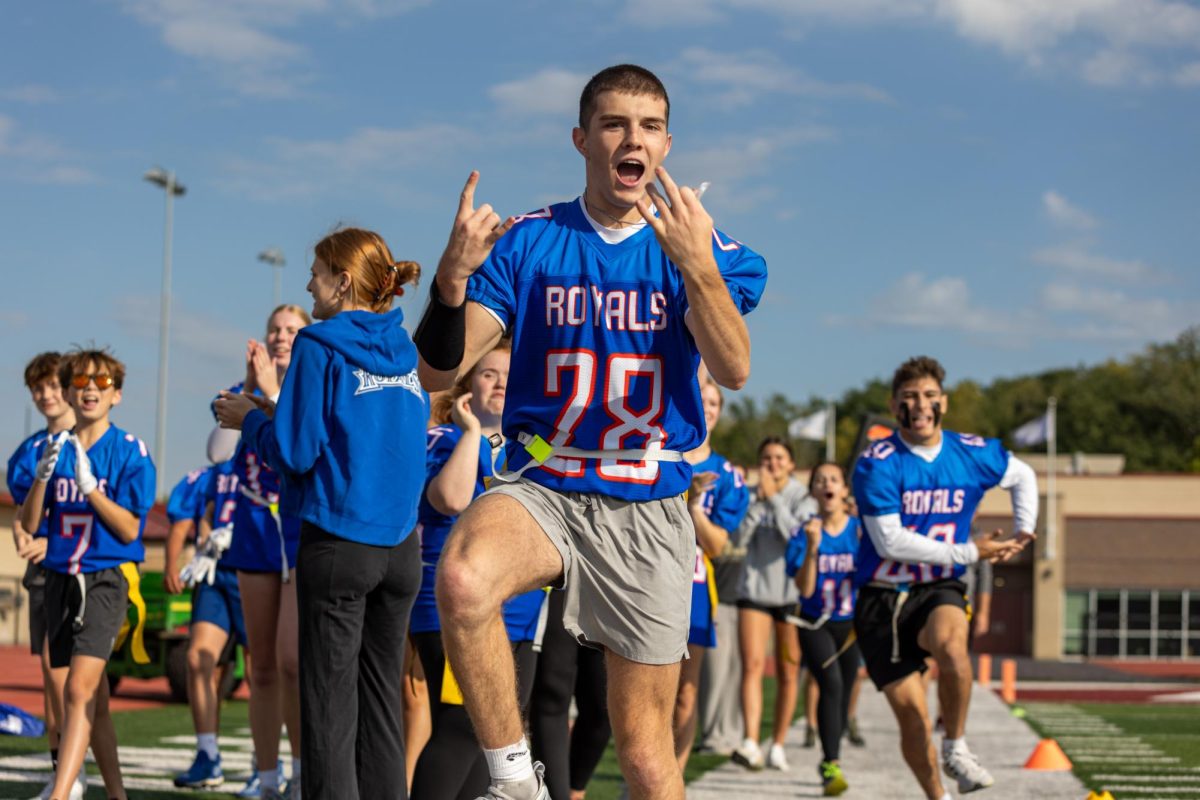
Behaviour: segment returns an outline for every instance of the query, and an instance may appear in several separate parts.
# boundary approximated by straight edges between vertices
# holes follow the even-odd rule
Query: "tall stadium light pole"
[[[166,452],[167,392],[169,339],[173,213],[173,201],[175,197],[185,195],[186,188],[178,182],[174,173],[159,167],[154,167],[145,173],[143,178],[165,190],[165,221],[160,318],[158,380],[154,460],[157,468],[156,497],[160,497],[164,494],[163,484],[166,471],[165,457]]]
[[[278,307],[282,301],[282,272],[286,262],[283,252],[278,248],[270,248],[259,253],[257,257],[259,261],[266,263],[273,268],[274,278],[274,307]]]

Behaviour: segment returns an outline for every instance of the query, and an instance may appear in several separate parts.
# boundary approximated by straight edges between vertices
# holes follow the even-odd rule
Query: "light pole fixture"
[[[160,308],[159,358],[155,439],[156,497],[164,496],[166,444],[167,400],[171,275],[173,212],[173,201],[175,197],[185,195],[186,188],[178,182],[174,173],[157,166],[145,172],[143,178],[165,190],[165,218],[162,281]]]
[[[259,261],[266,263],[273,268],[274,278],[274,307],[278,307],[282,301],[282,271],[286,262],[283,252],[278,248],[270,248],[259,253],[257,257]]]

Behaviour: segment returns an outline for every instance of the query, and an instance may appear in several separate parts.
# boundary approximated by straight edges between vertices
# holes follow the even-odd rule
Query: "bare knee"
[[[290,686],[298,686],[299,682],[299,664],[298,653],[293,652],[282,654],[278,655],[278,672],[284,683]]]
[[[481,622],[499,611],[500,600],[494,596],[495,592],[489,576],[467,555],[453,548],[444,552],[437,569],[436,595],[439,613],[443,621],[469,625]]]
[[[71,675],[67,681],[64,691],[67,702],[73,706],[80,707],[95,701],[97,694],[98,684],[79,675]],[[101,679],[106,679],[102,674]]]
[[[641,789],[641,794],[654,797],[663,794],[663,789],[680,777],[678,765],[673,758],[663,758],[660,745],[648,742],[631,742],[619,750],[622,773],[628,783]]]
[[[215,668],[217,654],[214,653],[207,649],[193,646],[188,649],[187,656],[187,665],[190,672],[194,674],[206,677],[211,676]]]
[[[251,660],[251,680],[254,688],[275,686],[279,680],[279,671],[275,659],[256,656]]]

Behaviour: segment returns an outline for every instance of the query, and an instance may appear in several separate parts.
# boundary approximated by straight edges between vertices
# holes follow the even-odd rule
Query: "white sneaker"
[[[551,800],[544,778],[545,766],[540,762],[533,763],[535,781],[506,782],[502,784],[493,783],[488,788],[487,793],[477,800]]]
[[[790,770],[790,766],[787,760],[785,751],[783,745],[773,742],[768,751],[766,759],[766,766],[771,769],[786,772]]]
[[[52,796],[55,780],[55,774],[51,773],[50,778],[39,794],[30,800],[49,800]]]
[[[68,800],[81,800],[85,797],[87,784],[85,771],[81,770],[75,782],[72,786],[68,796]],[[50,800],[53,796],[53,792],[56,776],[52,773],[50,778],[39,794],[31,800]]]
[[[756,771],[764,768],[764,758],[759,744],[747,736],[739,747],[735,748],[731,756],[732,761],[748,769]]]
[[[944,773],[957,781],[959,793],[966,793],[993,786],[994,780],[990,773],[980,765],[976,756],[966,748],[944,755],[942,764]]]

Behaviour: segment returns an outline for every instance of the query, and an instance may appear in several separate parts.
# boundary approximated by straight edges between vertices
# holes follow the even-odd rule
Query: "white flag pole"
[[[1057,449],[1056,416],[1056,408],[1057,402],[1055,397],[1049,397],[1047,403],[1047,466],[1048,470],[1047,486],[1046,524],[1045,531],[1046,537],[1045,558],[1052,561],[1055,557],[1057,526],[1056,475],[1056,453]]]
[[[828,403],[828,412],[826,422],[827,426],[826,437],[826,460],[834,463],[836,454],[836,407],[832,399]]]

